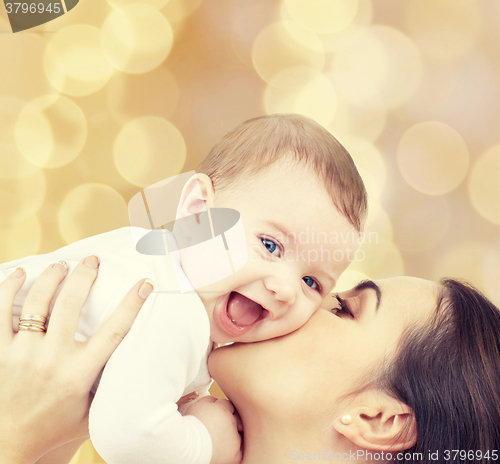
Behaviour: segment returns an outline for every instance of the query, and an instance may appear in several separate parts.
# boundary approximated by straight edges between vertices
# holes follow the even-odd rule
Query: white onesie
[[[26,268],[27,280],[15,299],[13,325],[16,332],[22,307],[29,289],[40,274],[49,264],[61,260],[68,262],[70,274],[82,258],[94,254],[101,260],[98,277],[81,312],[75,339],[81,341],[88,339],[107,319],[133,285],[142,278],[149,277],[155,284],[155,290],[146,301],[130,331],[111,357],[104,370],[90,412],[89,428],[92,441],[97,451],[108,464],[207,464],[211,461],[212,445],[210,436],[205,426],[195,416],[183,416],[178,412],[176,402],[184,395],[209,385],[211,381],[207,367],[207,357],[212,348],[208,317],[203,304],[195,292],[180,293],[178,279],[185,278],[179,262],[167,255],[142,255],[135,250],[136,238],[151,231],[128,227],[79,241],[48,254],[28,257],[0,265],[0,279],[5,278],[19,266]],[[167,231],[167,242],[174,239]]]

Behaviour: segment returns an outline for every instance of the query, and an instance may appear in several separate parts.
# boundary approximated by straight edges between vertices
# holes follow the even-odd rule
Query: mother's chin
[[[229,345],[220,347],[212,351],[208,360],[208,367],[210,375],[217,383],[226,396],[234,403],[233,397],[237,401],[239,397],[245,394],[254,375],[250,367],[251,363],[245,360],[245,352],[248,352],[248,344],[238,343],[234,343]]]

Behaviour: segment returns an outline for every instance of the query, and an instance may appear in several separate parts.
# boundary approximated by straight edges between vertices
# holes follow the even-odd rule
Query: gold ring
[[[40,323],[42,322],[34,321],[22,321],[18,324],[22,325],[27,326],[25,327],[30,326],[45,327],[45,324]]]
[[[22,322],[18,324],[18,330],[21,331],[27,331],[42,332],[46,332],[46,330],[45,326],[35,322],[34,323]]]
[[[22,323],[18,326],[19,331],[27,331],[42,332],[46,332],[46,328],[43,326],[38,325],[34,324]]]
[[[19,319],[20,322],[30,322],[34,321],[39,322],[43,324],[45,324],[47,318],[43,316],[38,315],[24,314],[26,315],[21,315]]]

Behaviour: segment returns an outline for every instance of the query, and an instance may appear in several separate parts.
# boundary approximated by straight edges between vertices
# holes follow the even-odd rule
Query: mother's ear
[[[341,434],[358,446],[366,449],[392,452],[405,450],[415,445],[417,441],[417,431],[415,418],[412,410],[406,404],[379,391],[372,390],[358,395],[355,400],[348,405],[343,413],[351,417],[342,416],[335,420],[333,426],[337,432]]]

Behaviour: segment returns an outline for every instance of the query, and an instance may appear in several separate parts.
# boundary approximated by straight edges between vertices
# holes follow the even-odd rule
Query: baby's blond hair
[[[251,176],[280,159],[288,158],[298,162],[303,162],[312,167],[323,183],[335,206],[359,232],[362,228],[367,211],[367,194],[362,180],[350,155],[331,133],[316,122],[304,116],[296,114],[276,114],[251,119],[239,125],[214,146],[197,171],[205,174],[212,179],[215,191],[231,186],[243,176]]]

